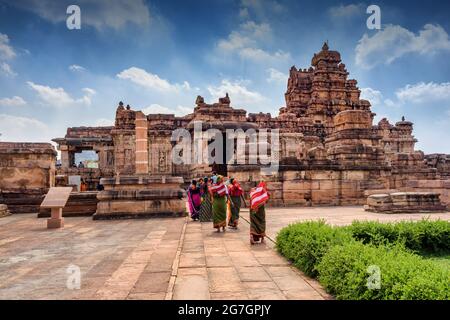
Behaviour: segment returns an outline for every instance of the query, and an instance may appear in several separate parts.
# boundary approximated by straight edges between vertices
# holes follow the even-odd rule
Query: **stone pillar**
[[[61,156],[61,167],[64,168],[68,168],[71,166],[70,161],[69,153],[67,145],[62,145],[60,146]]]
[[[95,149],[96,153],[97,151],[98,159],[98,165],[100,169],[107,167],[107,152],[106,152],[104,147],[103,147]]]
[[[47,219],[47,228],[51,229],[58,228],[62,228],[64,225],[64,219],[62,216],[62,208],[51,208],[51,218]]]
[[[137,111],[135,121],[135,147],[136,145],[135,154],[136,152],[135,159],[135,170],[136,174],[149,174],[149,166],[148,161],[149,157],[148,152],[148,123],[145,114],[140,111]]]

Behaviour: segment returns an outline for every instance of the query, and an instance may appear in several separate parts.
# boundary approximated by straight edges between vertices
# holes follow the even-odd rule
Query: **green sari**
[[[230,206],[231,216],[228,225],[231,227],[237,227],[238,223],[240,210],[241,206],[241,196],[230,196],[232,203]]]
[[[212,208],[210,196],[208,192],[204,192],[202,196],[202,201],[200,209],[200,221],[203,222],[208,222],[212,221]]]
[[[227,199],[226,195],[222,196],[218,196],[217,194],[214,194],[213,203],[212,205],[213,223],[214,228],[218,228],[225,227],[226,225],[227,203]]]
[[[251,209],[250,212],[250,233],[255,241],[258,241],[260,238],[265,237],[266,224],[265,215],[265,206],[263,205],[258,208],[256,212],[255,211]]]

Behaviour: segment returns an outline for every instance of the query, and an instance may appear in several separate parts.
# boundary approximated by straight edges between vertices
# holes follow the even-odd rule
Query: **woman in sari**
[[[192,182],[189,188],[187,193],[188,195],[188,201],[190,214],[191,218],[195,221],[199,218],[199,214],[201,203],[200,189],[198,188],[196,180],[192,180]]]
[[[220,227],[224,232],[226,226],[227,204],[227,188],[223,182],[223,177],[218,175],[216,181],[210,188],[210,193],[213,200],[212,206],[213,222],[213,227],[217,229],[217,232],[220,232]]]
[[[229,227],[234,228],[236,229],[238,225],[239,216],[241,205],[241,196],[243,195],[243,191],[240,185],[236,179],[232,178],[230,179],[230,183],[228,186],[228,191],[230,198],[231,205],[230,207],[231,215],[228,224]]]
[[[269,196],[265,182],[261,182],[257,187],[252,189],[250,196],[251,200],[250,217],[250,243],[254,244],[258,242],[264,243],[265,232],[266,228],[265,211],[265,205],[268,200]]]
[[[209,191],[209,183],[208,185],[209,179],[206,177],[202,180],[203,182],[200,187],[200,189],[202,200],[200,208],[200,221],[203,222],[208,222],[212,220],[212,208],[211,199]]]

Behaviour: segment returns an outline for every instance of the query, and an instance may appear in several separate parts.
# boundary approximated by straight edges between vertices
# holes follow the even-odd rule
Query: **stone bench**
[[[368,196],[366,204],[364,208],[366,211],[383,213],[408,213],[431,212],[442,212],[446,211],[446,206],[440,202],[440,193],[430,192],[391,192],[389,193],[373,194]]]

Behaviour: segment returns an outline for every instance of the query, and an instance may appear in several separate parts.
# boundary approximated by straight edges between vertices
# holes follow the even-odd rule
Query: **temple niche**
[[[263,176],[272,194],[271,205],[348,205],[365,204],[365,191],[396,189],[408,191],[432,190],[441,193],[442,202],[450,204],[450,157],[446,155],[426,155],[415,149],[416,139],[413,135],[413,124],[404,118],[394,124],[385,119],[374,125],[370,102],[361,98],[356,79],[351,79],[338,51],[331,50],[326,42],[322,49],[313,55],[309,68],[291,67],[285,95],[285,104],[276,116],[266,113],[247,113],[245,109],[233,106],[232,97],[228,93],[213,103],[207,103],[202,96],[197,96],[192,113],[181,117],[170,114],[144,114],[120,102],[116,111],[115,125],[110,127],[82,127],[68,128],[65,138],[54,139],[61,151],[61,165],[58,169],[58,174],[65,175],[79,174],[93,183],[92,188],[103,178],[109,183],[121,176],[151,176],[145,181],[161,186],[170,176],[174,187],[179,182],[178,177],[186,183],[192,179],[204,176],[215,170],[223,174],[236,177],[248,191]],[[239,164],[224,156],[222,164],[206,163],[176,164],[172,162],[171,153],[175,143],[171,139],[172,133],[179,128],[186,129],[192,136],[192,149],[197,142],[206,147],[211,144],[211,137],[205,137],[199,141],[194,141],[194,131],[196,123],[201,123],[202,130],[212,129],[224,136],[227,129],[279,131],[280,149],[276,157],[279,161],[278,171],[269,175],[261,173],[260,164]],[[95,150],[99,156],[98,168],[88,170],[73,167],[74,154],[83,150]],[[248,146],[239,151],[235,145],[235,150],[228,150],[234,156],[242,151],[248,160]],[[127,180],[132,185],[141,187],[142,179]]]

